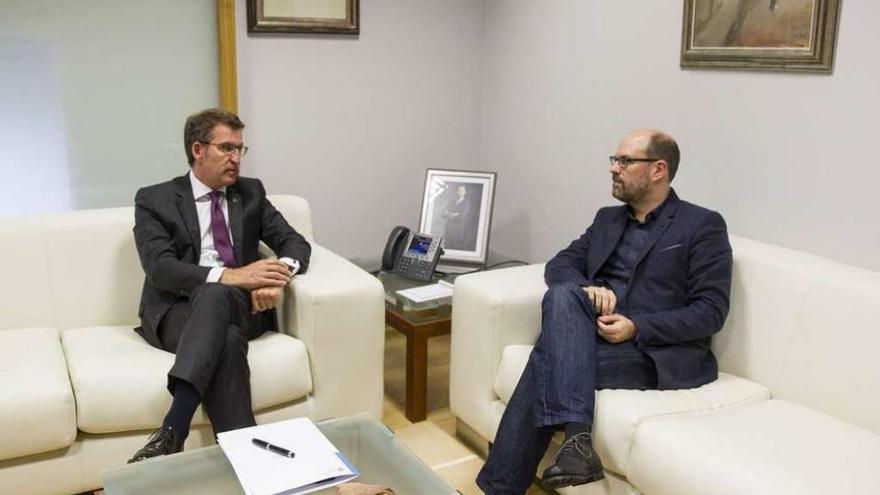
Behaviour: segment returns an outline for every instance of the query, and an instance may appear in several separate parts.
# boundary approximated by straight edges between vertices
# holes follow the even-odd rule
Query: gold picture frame
[[[303,33],[326,34],[359,34],[359,0],[247,0],[248,33]]]
[[[680,64],[682,68],[731,68],[736,69],[831,73],[832,68],[841,0],[685,0]]]

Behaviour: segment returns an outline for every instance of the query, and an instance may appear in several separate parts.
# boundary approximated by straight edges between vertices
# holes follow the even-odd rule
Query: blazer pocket
[[[680,244],[676,244],[669,246],[668,246],[659,250],[658,253],[660,253],[668,251],[682,247],[682,244],[678,243]]]

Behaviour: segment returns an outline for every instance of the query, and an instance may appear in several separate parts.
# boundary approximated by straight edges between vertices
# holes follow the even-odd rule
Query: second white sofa
[[[731,310],[724,328],[712,341],[722,371],[717,381],[696,389],[673,391],[645,391],[605,390],[597,393],[595,443],[607,472],[605,481],[562,491],[574,494],[716,495],[799,495],[880,493],[880,477],[875,469],[880,459],[880,388],[880,324],[875,313],[880,307],[880,274],[739,237],[732,237],[734,268]],[[546,289],[542,264],[463,276],[456,280],[453,307],[450,379],[451,407],[462,428],[491,443],[501,417],[540,330],[540,302]],[[545,463],[554,456],[558,443],[545,456]]]

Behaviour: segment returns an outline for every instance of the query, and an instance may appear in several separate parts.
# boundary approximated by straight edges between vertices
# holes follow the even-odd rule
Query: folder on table
[[[308,493],[346,482],[356,478],[359,473],[349,461],[333,445],[308,418],[298,418],[279,422],[218,433],[218,443],[230,462],[245,492],[249,495],[296,495]],[[260,439],[293,452],[295,456],[290,458],[254,445],[254,438]]]

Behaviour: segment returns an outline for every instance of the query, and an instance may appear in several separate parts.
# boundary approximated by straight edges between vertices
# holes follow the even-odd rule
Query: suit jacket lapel
[[[673,190],[670,190],[669,197],[667,203],[664,207],[660,217],[656,219],[657,225],[652,229],[642,252],[639,256],[634,267],[638,266],[653,248],[665,232],[673,222],[679,201],[677,196]]]
[[[601,240],[602,242],[596,245],[597,249],[597,258],[592,260],[591,267],[592,269],[589,275],[591,279],[595,278],[598,272],[602,267],[610,256],[619,242],[626,225],[627,215],[625,207],[619,207],[617,214],[611,221],[610,225],[607,226],[606,235],[602,236]]]
[[[201,237],[199,227],[198,215],[195,206],[195,202],[189,177],[187,175],[174,179],[177,189],[175,201],[183,222],[189,235],[197,258],[202,249],[200,243]],[[198,258],[194,261],[198,262]]]
[[[227,206],[232,237],[234,252],[237,263],[240,267],[243,263],[243,253],[242,248],[244,244],[243,235],[243,207],[241,197],[237,190],[234,186],[230,186],[227,190]]]

